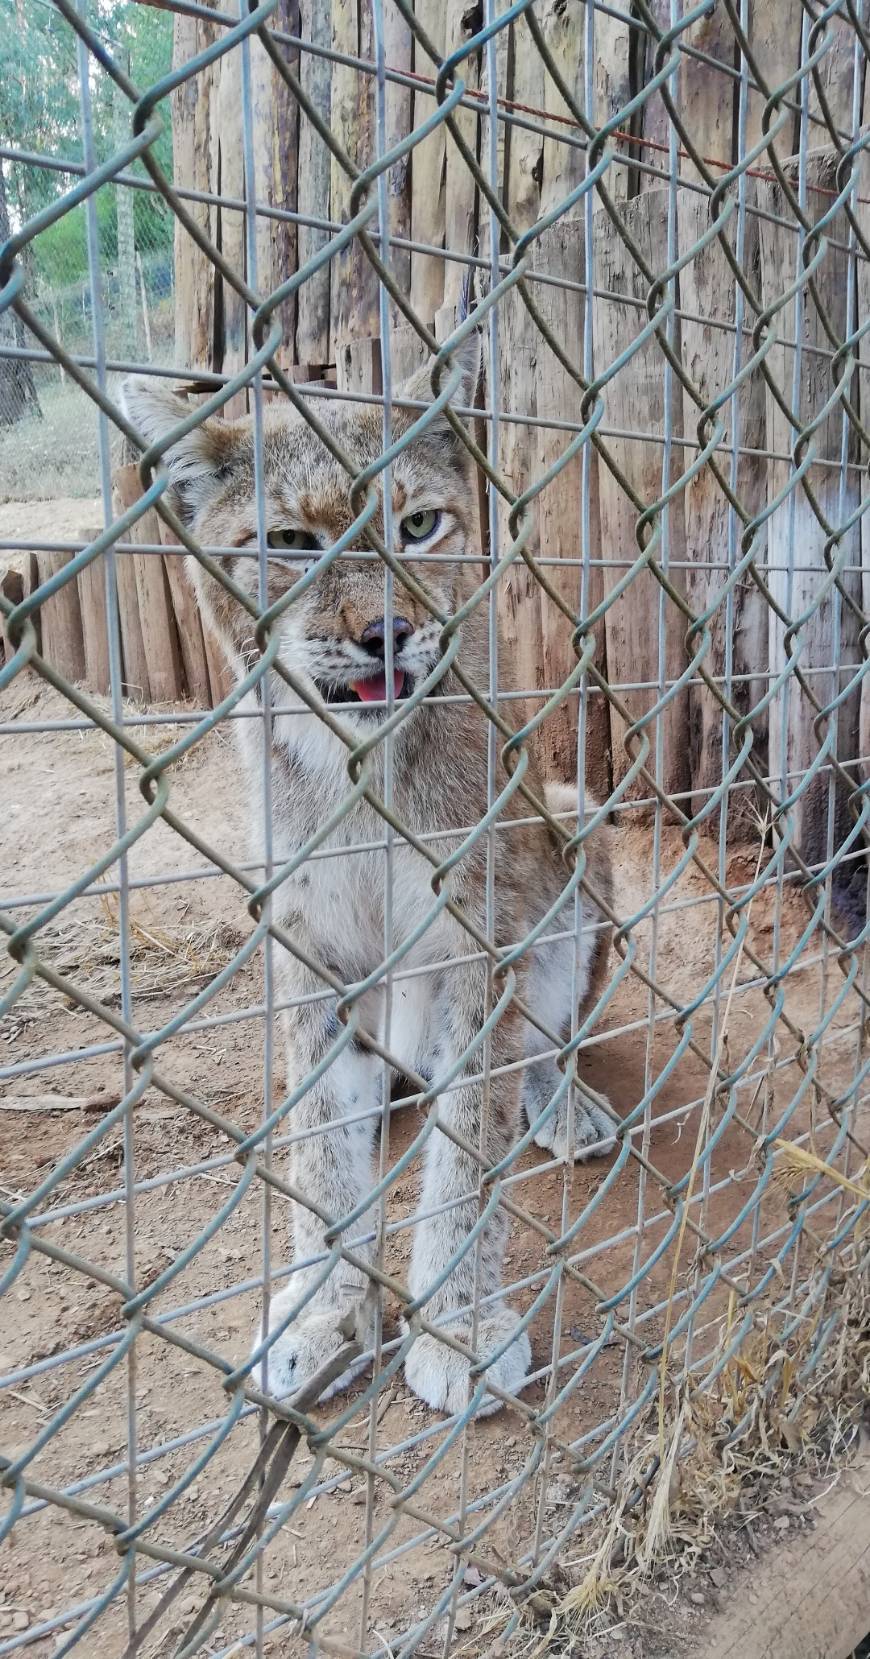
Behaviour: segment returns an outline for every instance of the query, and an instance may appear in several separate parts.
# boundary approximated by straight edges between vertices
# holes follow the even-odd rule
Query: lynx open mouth
[[[385,672],[377,674],[342,684],[316,682],[319,694],[327,704],[365,704],[385,705],[387,698],[387,684]],[[405,700],[410,696],[413,688],[413,677],[401,670],[396,669],[393,673],[393,696],[395,701]],[[385,709],[377,707],[370,711],[375,714],[384,713]]]

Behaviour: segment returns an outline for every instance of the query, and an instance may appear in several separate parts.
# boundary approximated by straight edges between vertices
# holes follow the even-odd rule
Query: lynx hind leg
[[[439,1128],[427,1144],[418,1224],[415,1229],[409,1284],[429,1323],[472,1349],[484,1366],[483,1377],[502,1391],[513,1395],[521,1388],[531,1363],[531,1342],[516,1310],[502,1297],[502,1265],[508,1230],[508,1214],[499,1206],[473,1246],[468,1242],[479,1219],[478,1189],[481,1171],[480,1161]],[[408,1385],[429,1407],[450,1413],[465,1410],[475,1383],[468,1359],[431,1330],[419,1334],[404,1363]],[[492,1036],[492,1077],[482,1150],[488,1165],[499,1163],[515,1141],[519,1114],[517,1078],[511,1067],[521,1055],[521,1023],[509,1013],[503,1017]],[[483,1022],[485,984],[478,969],[456,970],[441,990],[437,1024],[442,1035],[438,1065],[443,1069],[473,1043]],[[439,1120],[453,1129],[471,1146],[478,1146],[481,1134],[482,1091],[479,1080],[465,1082],[438,1097]],[[487,1390],[476,1405],[477,1416],[499,1410],[500,1396]],[[472,1075],[480,1062],[476,1057],[470,1063]],[[481,1299],[475,1321],[475,1298]]]
[[[530,1128],[543,1118],[534,1136],[537,1145],[559,1157],[582,1161],[611,1154],[615,1145],[612,1116],[574,1090],[573,1111],[567,1090],[549,1116],[543,1117],[565,1077],[553,1058],[536,1059],[552,1046],[542,1032],[528,1024],[525,1051],[529,1063],[523,1073],[522,1103]],[[600,915],[584,900],[583,921],[575,976],[572,972],[575,945],[571,939],[541,945],[533,956],[527,988],[529,1004],[550,1029],[567,1034],[572,1028],[571,994],[577,993],[581,1018],[594,1003],[606,965],[609,938],[595,924]],[[569,905],[558,922],[559,932],[574,927],[574,904]]]
[[[594,1103],[583,1100],[575,1089],[572,1121],[567,1093],[534,1134],[535,1145],[553,1153],[556,1158],[584,1162],[596,1157],[605,1157],[614,1150],[616,1143],[613,1131],[613,1121],[606,1111]],[[533,1127],[545,1112],[564,1078],[553,1060],[549,1059],[530,1064],[524,1075],[523,1106],[529,1126]]]

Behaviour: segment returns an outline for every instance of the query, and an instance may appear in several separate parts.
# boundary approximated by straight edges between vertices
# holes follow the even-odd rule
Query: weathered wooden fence
[[[537,498],[537,545],[556,589],[580,618],[610,598],[596,631],[596,661],[621,705],[588,686],[585,719],[588,782],[604,794],[629,766],[623,735],[689,664],[685,619],[648,570],[617,591],[638,551],[639,507],[668,497],[661,543],[671,582],[696,615],[710,606],[707,674],[727,682],[733,708],[753,712],[754,755],[781,778],[805,768],[818,743],[812,704],[797,694],[768,734],[764,691],[787,662],[789,633],[749,572],[716,604],[751,523],[757,567],[788,617],[810,604],[826,573],[826,529],[797,489],[776,509],[802,423],[811,422],[832,386],[831,341],[850,334],[870,283],[843,210],[827,230],[832,247],[816,280],[816,299],[784,300],[810,227],[833,203],[838,162],[869,92],[850,19],[832,16],[820,69],[799,84],[818,143],[801,173],[792,159],[800,110],[781,97],[765,114],[764,80],[778,88],[798,66],[810,19],[800,0],[769,0],[749,12],[749,39],[759,79],[737,77],[734,26],[721,1],[680,36],[679,65],[668,84],[689,142],[685,149],[658,88],[610,133],[609,209],[594,195],[568,204],[534,241],[530,285],[542,316],[587,381],[603,376],[604,417],[599,430],[614,466],[577,454]],[[176,182],[190,212],[231,266],[266,294],[319,251],[349,214],[350,182],[255,38],[251,39],[255,175],[247,181],[238,133],[242,56],[230,51],[184,82],[172,98]],[[489,156],[491,112],[497,115],[495,188],[511,230],[499,230],[501,270],[509,267],[512,241],[567,199],[587,171],[588,142],[576,109],[597,129],[630,106],[657,75],[655,30],[597,9],[590,25],[582,0],[538,0],[533,15],[575,107],[571,109],[520,16],[461,67],[467,90],[457,126],[474,156]],[[420,321],[440,339],[453,327],[470,266],[480,293],[490,280],[491,211],[451,134],[441,124],[388,174],[393,270]],[[381,390],[377,277],[357,239],[309,276],[283,306],[281,364],[296,380],[328,382],[343,392]],[[311,102],[358,168],[372,160],[376,117],[372,10],[366,0],[282,0],[271,23]],[[581,388],[546,344],[515,288],[499,304],[497,382],[502,413],[495,462],[516,495],[544,475],[581,423]],[[127,684],[145,699],[214,701],[224,680],[212,643],[203,636],[177,556],[123,561],[122,628]],[[176,226],[176,365],[231,375],[250,355],[250,313],[180,221]],[[466,0],[415,0],[435,57],[427,55],[394,5],[384,8],[388,145],[432,113],[437,63],[480,29],[481,11]],[[561,685],[577,661],[566,617],[520,561],[500,585],[502,618],[515,685],[540,691]],[[722,774],[722,708],[696,674],[663,711],[656,762],[662,787],[697,808]],[[823,704],[836,694],[838,675],[859,659],[860,617],[829,590],[801,638],[801,668]],[[861,494],[854,431],[842,455],[842,410],[836,405],[814,435],[815,457],[807,475],[821,503],[857,504]],[[56,626],[68,644],[63,664],[102,686],[98,584],[82,582]],[[713,428],[698,421],[765,343],[774,381],[788,392],[798,340],[802,367],[794,399],[779,396],[756,367],[727,399],[717,453],[720,475],[693,463]],[[577,699],[565,698],[535,740],[547,771],[570,776],[576,759]],[[711,221],[711,189],[742,156],[740,201],[726,228],[740,285],[720,239],[703,240]],[[174,61],[185,65],[228,25],[198,15],[175,15]],[[838,709],[839,753],[863,754],[870,728],[866,687]],[[701,400],[667,362],[658,336],[629,352],[662,292],[671,296],[666,338]],[[869,560],[865,519],[849,531],[853,547],[842,581],[859,600]],[[420,361],[421,339],[394,311],[393,377]],[[806,207],[802,230],[771,167],[775,156]],[[797,810],[821,835],[823,780]],[[256,272],[248,271],[245,206],[255,205]],[[752,806],[749,789],[733,803],[729,821],[738,828]],[[154,513],[136,531],[144,542],[160,540]],[[868,225],[868,191],[860,191],[851,212]],[[651,22],[667,29],[670,9],[653,0]],[[123,467],[115,482],[123,501],[136,485]],[[767,143],[748,170],[744,158],[767,134]],[[507,538],[509,503],[501,504],[500,533]],[[730,508],[723,475],[740,507]]]

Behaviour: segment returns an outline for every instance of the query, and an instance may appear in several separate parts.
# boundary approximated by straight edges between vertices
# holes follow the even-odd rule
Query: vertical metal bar
[[[381,163],[387,151],[387,89],[383,0],[371,0],[376,64],[375,95],[376,162]],[[390,300],[387,289],[380,283],[378,297],[382,398],[382,446],[385,454],[392,444],[392,373]],[[384,822],[383,952],[387,961],[397,941],[394,913],[394,830],[388,818]],[[386,718],[394,711],[394,650],[395,578],[390,566],[383,566],[384,589]],[[391,1071],[385,1061],[381,1063],[381,1110],[378,1126],[378,1180],[382,1182],[390,1166]],[[377,178],[379,256],[387,263],[390,256],[389,174],[382,166]],[[381,475],[384,544],[392,551],[397,546],[393,510],[392,465],[387,463]],[[373,1564],[368,1555],[364,1563],[358,1645],[364,1650],[368,1637]],[[394,734],[389,730],[384,740],[383,802],[392,813],[394,797]],[[375,1242],[372,1254],[375,1265],[382,1271],[386,1220],[386,1193],[381,1193],[374,1222]],[[393,970],[388,967],[383,980],[383,1043],[389,1048],[392,1023]],[[375,1477],[370,1471],[366,1476],[366,1501],[364,1527],[365,1549],[369,1547],[374,1536]],[[383,1299],[379,1289],[375,1311],[374,1368],[376,1375],[382,1363]],[[376,1459],[379,1400],[377,1393],[370,1403],[368,1418],[368,1451],[371,1462]]]
[[[85,203],[86,240],[96,381],[102,394],[107,392],[106,348],[100,244],[95,194],[90,194]],[[123,676],[114,548],[104,554],[106,609],[112,719],[117,723],[123,718]],[[132,1026],[133,1020],[131,977],[129,869],[126,852],[117,861],[120,1006],[123,1019]],[[136,1290],[135,1136],[131,1113],[126,1113],[123,1124],[123,1144],[125,1201],[124,1234],[125,1276],[133,1294]],[[128,1351],[126,1366],[127,1497],[128,1524],[134,1524],[138,1509],[137,1486],[138,1427],[137,1412],[137,1345],[135,1337]],[[97,165],[88,50],[82,37],[75,35],[84,164],[90,173]],[[108,419],[101,409],[97,411],[100,492],[104,527],[113,521],[111,441]],[[116,745],[113,757],[116,837],[120,840],[127,831],[124,756]],[[134,1638],[137,1628],[135,1560],[127,1581],[127,1619],[129,1636]],[[125,1094],[132,1090],[133,1080],[129,1045],[124,1045],[123,1084]],[[87,22],[88,0],[77,0],[78,14]]]
[[[250,36],[241,42],[241,102],[245,203],[245,247],[248,284],[256,294],[258,287],[254,128]],[[254,446],[254,484],[256,509],[258,600],[261,611],[267,609],[269,572],[266,507],[266,485],[263,442],[263,402],[261,372],[258,368],[249,382]],[[270,674],[260,680],[262,860],[264,884],[270,882],[274,867],[272,777],[272,735],[273,725]],[[274,1065],[274,943],[268,933],[263,940],[263,991],[262,1122],[268,1118],[272,1110]],[[262,1324],[267,1328],[271,1271],[271,1183],[264,1179],[261,1194],[261,1268],[263,1279]],[[257,1605],[255,1625],[255,1648],[257,1659],[262,1659],[264,1635],[264,1608]],[[263,1552],[258,1552],[255,1570],[256,1589],[263,1594]],[[266,1408],[258,1414],[261,1445],[271,1425]],[[263,1164],[269,1170],[272,1162],[272,1134],[268,1134],[263,1145]],[[240,18],[254,9],[253,0],[239,0]],[[273,901],[270,893],[263,904],[263,919],[271,919]]]
[[[841,690],[842,639],[841,634],[842,601],[839,589],[835,584],[831,594],[832,617],[831,624],[832,655],[831,698],[835,698]],[[843,525],[849,512],[846,491],[849,481],[848,457],[853,428],[844,405],[841,411],[840,471],[838,493],[838,524]],[[857,246],[853,228],[849,224],[846,238],[849,252],[847,263],[846,338],[858,322]],[[853,74],[851,120],[853,134],[858,134],[861,125],[863,82],[866,65],[857,34],[853,42]],[[837,801],[842,787],[832,769],[828,776],[828,793],[825,858],[832,862],[837,831]],[[830,968],[831,942],[828,933],[823,930],[819,998],[819,1019],[824,1014]],[[853,212],[859,213],[858,186],[861,168],[859,159],[852,166],[850,195]],[[825,920],[832,922],[833,873],[829,873],[825,881]],[[837,707],[831,717],[834,733],[834,756],[840,753],[840,711]],[[852,1141],[847,1139],[843,1153],[843,1167],[846,1174],[851,1172],[853,1160]],[[854,399],[856,391],[860,402],[860,368],[857,362],[848,394]],[[856,562],[860,562],[861,521],[846,534],[858,541],[858,554]],[[847,1201],[846,1192],[841,1189],[838,1199],[838,1222],[842,1217]],[[854,1118],[855,1106],[854,1102],[843,1109]]]
[[[802,14],[800,110],[798,162],[798,198],[802,216],[806,218],[808,193],[807,184],[808,130],[810,70],[805,67],[808,56],[808,35],[812,23],[805,10]],[[791,406],[800,421],[802,384],[804,296],[803,286],[797,286],[794,298],[794,356],[791,390]],[[789,528],[785,609],[790,619],[793,615],[795,575],[797,504],[800,486],[794,482],[789,498]],[[792,685],[790,675],[784,683],[781,730],[782,758],[780,786],[783,799],[789,791],[789,714]],[[779,973],[784,904],[784,867],[781,861],[777,875],[773,938],[773,971]],[[800,221],[797,227],[795,266],[795,277],[799,277],[802,269],[802,255],[806,237]],[[800,1237],[793,1255],[790,1292],[793,1296],[797,1280],[800,1252]],[[771,1035],[771,1050],[775,1045],[775,1034]]]
[[[498,305],[487,312],[488,358],[487,391],[488,414],[487,457],[492,467],[498,469],[500,388]],[[496,34],[490,35],[484,48],[487,74],[487,168],[489,188],[499,195],[498,144],[498,95]],[[488,639],[488,672],[487,694],[493,709],[499,707],[498,601],[495,586],[487,599]],[[495,886],[495,835],[491,824],[486,833],[485,904],[485,934],[490,941],[495,938],[496,897]],[[482,1071],[479,1149],[485,1151],[490,1109],[491,1039],[486,1037],[480,1062]],[[469,1425],[465,1422],[461,1442],[457,1531],[461,1534],[465,1529],[468,1503]],[[491,807],[497,792],[498,734],[494,724],[487,722],[487,812]],[[497,494],[491,482],[487,487],[490,568],[496,567],[500,558]],[[489,210],[489,283],[492,290],[500,280],[499,257],[501,227],[491,206]],[[481,1242],[478,1238],[474,1247],[474,1276],[469,1345],[477,1350],[479,1317]],[[444,1659],[449,1659],[454,1633],[454,1622],[459,1583],[451,1599],[444,1639]],[[489,27],[500,13],[499,0],[484,0],[484,26]],[[487,963],[485,1018],[493,1005],[494,994],[491,961]],[[482,1207],[486,1197],[479,1186],[478,1203]]]

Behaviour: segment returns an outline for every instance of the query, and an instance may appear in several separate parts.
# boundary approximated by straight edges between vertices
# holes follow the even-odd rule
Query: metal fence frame
[[[72,1624],[58,1654],[87,1641],[103,1611],[127,1594],[132,1640],[144,1641],[156,1615],[137,1625],[140,1591],[171,1574],[170,1596],[194,1580],[211,1586],[177,1649],[199,1652],[219,1625],[226,1600],[250,1609],[249,1633],[219,1649],[262,1653],[270,1632],[303,1629],[324,1651],[349,1651],[329,1635],[328,1616],[350,1579],[400,1559],[409,1542],[389,1543],[401,1515],[420,1521],[421,1536],[442,1536],[455,1565],[432,1605],[416,1622],[410,1620],[398,1650],[409,1654],[437,1632],[448,1652],[457,1611],[499,1585],[507,1593],[504,1633],[510,1637],[569,1541],[593,1528],[617,1501],[636,1429],[654,1409],[668,1356],[680,1355],[679,1381],[708,1391],[758,1327],[777,1317],[783,1351],[799,1329],[815,1331],[804,1362],[807,1379],[841,1338],[843,1307],[836,1287],[842,1259],[863,1270],[866,1150],[857,1128],[869,1060],[865,1056],[864,925],[845,939],[834,917],[832,880],[866,858],[868,803],[862,761],[837,754],[837,711],[864,684],[867,656],[857,665],[840,665],[834,624],[831,661],[823,670],[802,665],[802,632],[810,613],[793,615],[771,589],[771,566],[756,563],[759,533],[780,502],[748,515],[738,494],[739,428],[727,442],[725,413],[752,372],[787,409],[794,432],[784,501],[802,491],[826,532],[828,571],[813,602],[830,595],[834,617],[856,605],[844,578],[864,567],[848,560],[848,533],[867,503],[831,523],[815,493],[813,436],[831,407],[843,411],[841,477],[851,465],[846,434],[870,444],[853,391],[866,322],[846,340],[830,330],[830,400],[812,424],[797,419],[802,337],[794,337],[794,384],[790,397],[770,369],[776,329],[724,231],[761,209],[747,198],[747,181],[759,167],[776,175],[800,249],[796,280],[780,299],[820,305],[815,275],[829,248],[825,227],[843,215],[849,226],[851,269],[870,253],[855,203],[866,135],[840,132],[829,119],[820,72],[832,16],[855,30],[855,78],[870,53],[870,36],[852,3],[837,0],[825,10],[806,9],[801,70],[770,89],[756,65],[748,36],[748,5],[724,1],[738,47],[737,97],[744,111],[750,83],[766,96],[765,142],[718,172],[697,150],[673,92],[686,48],[680,38],[707,10],[705,3],[677,17],[668,28],[643,0],[627,21],[656,43],[655,71],[642,96],[661,95],[671,130],[666,161],[631,162],[669,184],[673,214],[682,156],[710,202],[710,226],[691,256],[718,237],[737,284],[734,375],[711,406],[693,384],[674,342],[678,277],[686,262],[671,240],[667,269],[650,269],[608,188],[608,170],[633,111],[623,107],[597,128],[590,117],[597,3],[589,6],[587,107],[581,107],[560,73],[530,0],[503,10],[488,0],[473,39],[436,67],[432,116],[387,147],[384,4],[404,17],[420,51],[439,59],[409,0],[371,0],[375,61],[348,59],[348,66],[375,78],[376,158],[360,172],[324,125],[281,49],[310,43],[268,29],[277,0],[243,11],[238,19],[186,0],[182,10],[223,26],[223,34],[142,95],[113,61],[77,0],[52,0],[78,39],[84,159],[67,169],[79,179],[0,252],[0,311],[12,307],[28,332],[27,347],[1,349],[60,365],[100,410],[100,479],[105,529],[86,546],[60,541],[52,549],[73,555],[60,572],[15,606],[0,596],[10,650],[0,690],[30,666],[70,702],[70,720],[0,724],[0,737],[53,729],[100,729],[115,743],[117,839],[103,857],[58,893],[15,894],[0,915],[14,967],[1,1014],[38,979],[92,1014],[106,1027],[106,1038],[79,1051],[14,1060],[0,1067],[0,1080],[116,1053],[123,1067],[123,1097],[23,1199],[0,1201],[1,1231],[13,1250],[0,1280],[1,1299],[36,1253],[110,1290],[123,1328],[1,1377],[1,1388],[90,1355],[99,1365],[21,1454],[0,1458],[8,1503],[0,1538],[48,1504],[92,1522],[113,1536],[120,1567],[103,1592],[17,1636],[0,1636],[0,1656]],[[293,1270],[276,1271],[269,1255],[270,1195],[292,1196],[275,1156],[293,1142],[286,1100],[276,1112],[274,1017],[279,1012],[270,961],[276,946],[299,954],[292,938],[269,912],[275,878],[287,849],[273,848],[267,762],[262,819],[266,828],[262,867],[235,864],[182,821],[169,800],[172,765],[219,722],[240,718],[238,686],[217,709],[152,714],[125,711],[117,612],[116,561],[134,549],[164,553],[130,540],[130,531],[153,505],[178,540],[250,613],[260,654],[247,683],[260,685],[267,730],[270,667],[312,708],[306,686],[277,658],[273,633],[282,606],[265,611],[266,551],[262,527],[258,555],[261,605],[252,605],[217,562],[221,549],[198,547],[165,502],[167,440],[141,457],[142,499],[120,517],[112,505],[111,434],[118,429],[141,451],[141,441],[110,394],[109,375],[124,365],[106,360],[95,190],[117,179],[156,190],[251,314],[252,360],[231,377],[201,376],[214,391],[190,424],[246,391],[254,414],[260,486],[264,376],[340,454],[317,416],[318,398],[358,394],[304,389],[283,372],[278,360],[280,302],[355,237],[381,279],[383,457],[353,489],[360,514],[391,458],[391,304],[437,357],[433,388],[443,402],[458,378],[451,355],[472,328],[485,327],[492,366],[498,363],[499,308],[513,289],[577,389],[579,419],[556,422],[567,447],[517,498],[498,469],[500,422],[523,419],[502,406],[497,374],[490,372],[486,409],[474,412],[486,422],[486,450],[449,409],[448,417],[489,483],[490,575],[477,591],[495,618],[495,595],[506,570],[523,562],[572,629],[578,667],[568,683],[539,692],[539,713],[516,734],[493,705],[499,693],[494,619],[492,681],[486,698],[461,675],[470,696],[490,719],[491,743],[505,746],[513,788],[573,848],[581,880],[589,824],[573,836],[523,785],[523,751],[544,715],[573,698],[577,706],[581,758],[586,704],[599,695],[624,716],[629,767],[605,804],[615,816],[650,811],[651,900],[628,918],[615,910],[615,967],[605,1005],[629,973],[650,990],[647,1020],[635,1023],[646,1043],[643,1094],[617,1125],[619,1152],[605,1179],[578,1214],[565,1165],[561,1226],[542,1221],[525,1201],[513,1158],[496,1173],[481,1160],[480,1208],[497,1202],[534,1230],[542,1247],[526,1321],[573,1279],[595,1299],[598,1332],[566,1357],[557,1311],[550,1358],[541,1372],[547,1399],[538,1411],[520,1396],[508,1402],[528,1441],[521,1471],[482,1500],[467,1499],[468,1464],[481,1388],[449,1425],[430,1421],[404,1447],[434,1448],[411,1483],[402,1484],[377,1440],[377,1407],[385,1382],[397,1371],[405,1340],[384,1344],[373,1378],[324,1428],[308,1399],[277,1410],[249,1380],[252,1361],[234,1365],[183,1328],[191,1313],[239,1292],[234,1285],[175,1308],[157,1302],[257,1182],[262,1192],[261,1285]],[[241,114],[246,178],[254,179],[250,40],[255,36],[353,187],[349,224],[315,222],[331,239],[279,289],[263,296],[256,287],[256,217],[288,211],[245,197],[247,280],[211,245],[185,205],[201,197],[166,180],[148,149],[159,131],[164,99],[224,52],[239,51],[243,86]],[[244,897],[253,923],[249,938],[208,987],[160,1030],[146,1035],[136,1018],[130,966],[130,879],[126,854],[160,815],[190,848],[193,865],[164,875],[166,883],[226,874]],[[440,343],[413,312],[389,265],[387,173],[443,123],[487,204],[489,256],[422,249],[462,260],[479,273],[479,306]],[[136,1340],[144,1332],[161,1338],[216,1368],[228,1397],[225,1416],[144,1451],[138,1446],[135,1388],[128,1388],[127,1460],[62,1488],[34,1479],[28,1466],[119,1364],[134,1377]],[[561,212],[582,202],[587,221],[585,290],[591,295],[592,202],[603,203],[649,286],[633,346],[595,375],[591,334],[573,363],[541,313],[536,282],[563,280],[535,269],[535,243]],[[498,195],[499,123],[530,124],[535,114],[500,107],[495,63],[497,36],[521,17],[572,115],[565,139],[586,149],[586,176],[560,209],[521,234]],[[753,753],[753,721],[733,701],[733,677],[709,673],[710,617],[750,577],[785,631],[785,661],[752,677],[765,682],[764,708],[801,696],[814,710],[818,753],[795,777],[770,770]],[[326,1454],[364,1478],[366,1544],[349,1574],[305,1602],[276,1594],[263,1583],[268,1543],[316,1490],[334,1488],[344,1474],[321,1479]],[[688,662],[669,677],[662,655],[656,680],[614,685],[594,666],[595,631],[608,604],[590,611],[586,599],[593,564],[621,567],[621,588],[645,570],[658,582],[660,617],[676,606],[686,623]],[[619,470],[607,443],[606,386],[647,340],[655,340],[667,386],[677,381],[697,404],[695,437],[672,429],[642,436],[662,447],[662,495],[644,502]],[[207,1031],[237,1019],[262,1021],[263,1114],[260,1128],[248,1136],[161,1069],[159,1048],[181,1029]],[[87,208],[95,349],[75,358],[54,339],[28,301],[22,254],[28,243],[74,204]],[[81,689],[64,681],[38,651],[34,615],[56,591],[100,559],[105,569],[111,681],[109,712]],[[140,1288],[133,1251],[136,1208],[148,1192],[199,1171],[242,1168],[229,1201],[167,1271]],[[720,590],[707,611],[695,615],[669,560],[668,507],[703,467],[713,472],[729,506],[729,556]],[[39,932],[66,907],[94,891],[118,896],[120,1013],[94,999],[40,953]],[[196,1477],[243,1418],[266,1406],[261,1452],[238,1501],[184,1550],[156,1536],[174,1501]],[[661,715],[691,685],[702,684],[722,709],[722,778],[698,809],[661,783]],[[620,1400],[613,1419],[569,1449],[579,1485],[565,1520],[554,1528],[545,1509],[551,1457],[563,1449],[554,1421],[562,1398],[582,1384],[608,1342],[624,1345]],[[160,1176],[137,1179],[133,1138],[135,1107],[149,1087],[223,1134],[234,1149]],[[567,458],[583,457],[585,514],[577,560],[578,605],[566,605],[548,575],[555,563],[532,545],[531,506]],[[708,906],[717,920],[715,971],[690,1006],[682,1006],[656,976],[656,921],[680,905]],[[825,1162],[846,1179],[828,1184],[816,1170],[791,1194],[788,1223],[763,1233],[761,1200],[776,1178],[779,1139],[809,1093],[830,1114]],[[640,1167],[632,1272],[627,1284],[597,1284],[593,1267],[602,1246],[584,1244],[584,1230],[631,1159]],[[700,1125],[694,1156],[674,1184],[656,1163],[650,1144],[652,1107],[663,1085],[686,1052],[708,1071],[705,1093],[656,1120]],[[588,522],[588,469],[594,452],[631,500],[637,516],[637,553],[593,560]],[[738,790],[753,789],[775,834],[774,851],[739,890],[725,876],[729,805]],[[123,1203],[127,1220],[127,1272],[114,1276],[53,1238],[54,1224]],[[759,956],[748,923],[752,901],[762,889],[797,885],[808,899],[807,924],[796,944]],[[706,1222],[710,1199],[733,1178],[713,1175],[713,1153],[726,1128],[736,1126],[758,1154],[758,1178],[717,1237]],[[109,74],[130,102],[130,138],[102,167],[93,165],[88,62]],[[750,987],[770,1006],[761,1036],[731,1065],[719,1035],[736,963],[751,965]],[[118,1189],[76,1202],[56,1202],[64,1179],[117,1125],[123,1126],[125,1163]],[[825,139],[839,155],[829,210],[816,222],[806,212],[806,158],[812,132],[807,92],[814,85]],[[518,1560],[495,1566],[486,1546],[487,1527],[525,1489],[535,1493],[537,1523],[529,1548]],[[136,1468],[163,1453],[196,1448],[185,1475],[144,1515],[137,1511]],[[265,979],[262,1005],[210,1016],[207,1004],[254,951],[262,951]],[[760,1126],[739,1103],[742,1091],[797,1062],[803,1076],[785,1109]],[[827,779],[830,807],[825,857],[804,860],[794,810],[818,779]],[[417,1495],[447,1448],[461,1445],[456,1511],[434,1515]],[[818,1026],[811,1033],[797,1026],[783,1003],[787,978],[822,968]],[[469,952],[492,962],[496,1012],[516,992],[512,968],[491,942],[470,930]],[[786,118],[800,122],[801,174],[796,184],[782,168],[772,139]],[[318,967],[325,999],[339,999],[346,1024],[335,1051],[359,1034],[353,989]],[[569,1067],[578,1049],[625,1037],[633,1028],[547,1036]],[[470,151],[454,116],[460,106],[487,110],[488,155]],[[665,1253],[675,1269],[670,1295],[641,1309],[637,1289]],[[719,1314],[706,1321],[703,1310],[713,1290],[730,1288],[741,1313],[723,1349]],[[155,760],[130,728],[174,724],[186,733]],[[415,1077],[406,1102],[428,1112],[416,1148],[440,1128],[433,1089]],[[489,65],[489,97],[467,95],[460,76],[470,53],[482,51]],[[368,1453],[351,1456],[335,1442],[351,1417],[370,1412]],[[280,1489],[302,1438],[315,1453],[314,1473],[287,1497]],[[827,1086],[824,1064],[835,1045],[855,1045],[848,1088]],[[130,1501],[125,1512],[87,1495],[112,1475],[127,1471]],[[125,761],[135,762],[145,803],[141,817],[128,822],[124,794]],[[677,824],[685,849],[674,867],[663,868],[662,824]],[[668,898],[691,864],[708,887],[704,899]],[[368,530],[373,555],[402,584],[408,566]],[[394,840],[410,833],[380,799],[388,873]],[[833,827],[836,790],[846,791],[853,824],[844,842]],[[642,684],[655,693],[651,712],[637,722],[624,700]],[[436,893],[443,872],[436,836],[415,842],[432,867]],[[740,1220],[752,1214],[751,1248],[733,1256],[727,1251]],[[673,1035],[671,1057],[659,1071],[651,1039],[664,1026]],[[818,699],[813,675],[834,672],[842,685],[828,702]],[[445,663],[458,647],[457,619],[441,617]],[[387,1150],[381,1173],[381,1228],[395,1175]],[[719,866],[704,858],[704,825],[718,823]],[[639,1504],[660,1469],[654,1457],[629,1494]],[[392,1517],[375,1523],[374,1491],[392,1488]],[[365,784],[365,755],[347,756],[350,786]],[[680,1252],[689,1234],[698,1254],[677,1287]],[[713,1009],[708,1039],[693,1034],[693,1017],[702,1007]],[[652,945],[645,964],[634,936],[652,918]],[[367,1593],[355,1652],[368,1652]],[[510,540],[505,546],[497,501],[509,503]],[[808,1273],[799,1246],[808,1239],[820,1253]],[[663,1315],[665,1335],[647,1342],[645,1327]],[[824,990],[835,966],[843,984],[830,999]],[[383,1289],[396,1289],[382,1269],[366,1270]],[[764,1381],[762,1396],[780,1387],[781,1368]],[[490,861],[496,826],[464,826],[487,835]],[[403,978],[400,961],[385,971],[388,986]],[[667,482],[675,453],[683,458],[677,482]],[[389,1055],[369,1033],[363,1039],[388,1064]],[[855,1015],[847,1028],[833,1025],[846,1006]],[[583,815],[585,783],[579,766],[578,811]],[[343,739],[340,719],[316,708]],[[0,159],[23,160],[22,153],[0,148]],[[128,171],[139,158],[148,183]],[[337,857],[335,849],[312,849],[312,857]]]

